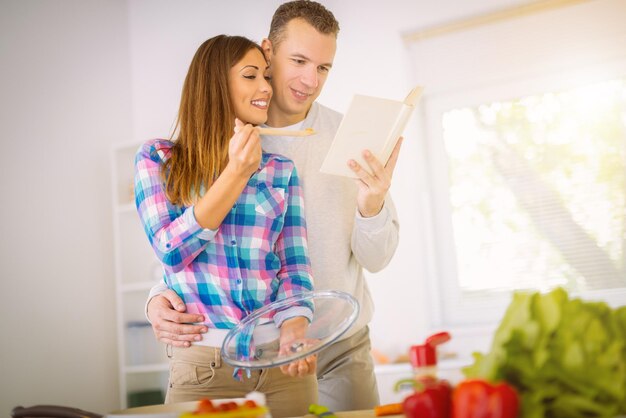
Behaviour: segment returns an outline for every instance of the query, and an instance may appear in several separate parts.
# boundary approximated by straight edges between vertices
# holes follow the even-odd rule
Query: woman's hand
[[[280,329],[280,353],[287,355],[292,354],[296,346],[299,347],[304,347],[310,339],[306,339],[306,331],[309,325],[308,319],[304,317],[296,317],[284,321]],[[294,377],[302,377],[315,373],[317,365],[317,355],[312,355],[279,367],[284,374]]]
[[[235,134],[230,139],[228,152],[229,160],[227,167],[230,171],[240,176],[248,178],[258,169],[261,159],[261,142],[257,128],[249,124],[243,124],[239,119],[235,119]]]

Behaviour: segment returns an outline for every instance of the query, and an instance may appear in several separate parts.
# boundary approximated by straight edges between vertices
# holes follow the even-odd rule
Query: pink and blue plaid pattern
[[[186,303],[188,312],[203,314],[208,327],[226,329],[231,328],[251,312],[271,302],[313,289],[307,246],[306,230],[301,187],[293,162],[281,156],[264,153],[259,169],[251,178],[234,206],[216,231],[202,229],[195,220],[192,207],[173,206],[167,199],[161,175],[162,163],[168,159],[173,142],[166,140],[151,140],[140,147],[135,160],[135,203],[147,236],[164,269],[164,280]],[[304,306],[277,313],[274,318],[278,326],[287,318],[295,316],[311,316],[310,308]]]

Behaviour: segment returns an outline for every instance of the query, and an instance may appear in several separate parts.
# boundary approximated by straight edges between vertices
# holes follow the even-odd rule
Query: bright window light
[[[546,290],[561,285],[574,292],[626,287],[626,78],[566,90],[451,110],[443,114],[444,141],[449,163],[450,198],[459,287],[464,294],[521,289]]]

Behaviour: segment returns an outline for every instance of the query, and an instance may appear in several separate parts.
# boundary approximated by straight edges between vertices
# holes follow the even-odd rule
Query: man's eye
[[[330,68],[326,67],[319,67],[319,71],[321,72],[325,72],[326,73],[330,71]]]
[[[296,64],[300,64],[301,65],[305,63],[305,60],[299,59],[293,59],[293,60]]]

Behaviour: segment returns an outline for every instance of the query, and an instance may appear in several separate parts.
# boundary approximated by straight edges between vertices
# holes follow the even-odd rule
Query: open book
[[[359,163],[365,170],[371,173],[369,166],[362,157],[362,150],[369,149],[383,164],[387,162],[410,117],[413,110],[423,90],[422,86],[417,86],[409,94],[404,101],[398,101],[361,95],[354,96],[348,110],[342,120],[320,170],[325,173],[357,178],[347,164],[348,160],[352,159]]]

